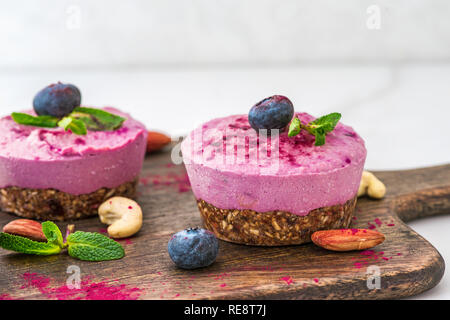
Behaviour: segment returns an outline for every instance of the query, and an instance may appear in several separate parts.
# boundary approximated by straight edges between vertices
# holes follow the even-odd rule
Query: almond
[[[335,230],[325,230],[314,232],[311,237],[311,240],[317,245],[328,250],[339,251],[364,250],[371,248],[381,243],[385,240],[385,236],[381,233],[375,230],[361,229],[339,229]]]
[[[161,150],[164,146],[168,145],[171,141],[171,138],[165,134],[153,131],[149,131],[148,133],[147,144],[147,152],[152,152]]]
[[[25,219],[17,219],[10,222],[3,227],[3,232],[9,234],[21,236],[29,239],[42,242],[46,242],[47,240],[42,230],[42,225],[38,222],[33,220]]]

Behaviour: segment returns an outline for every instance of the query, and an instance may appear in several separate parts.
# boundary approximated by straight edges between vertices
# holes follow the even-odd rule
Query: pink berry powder
[[[35,273],[24,273],[22,277],[25,283],[19,288],[23,290],[37,289],[45,299],[58,300],[135,300],[139,298],[143,292],[141,289],[122,284],[112,284],[106,281],[94,282],[88,276],[81,281],[79,289],[75,288],[69,288],[66,284],[55,287],[49,286],[54,280],[49,277]],[[12,298],[8,295],[2,295],[3,298]]]

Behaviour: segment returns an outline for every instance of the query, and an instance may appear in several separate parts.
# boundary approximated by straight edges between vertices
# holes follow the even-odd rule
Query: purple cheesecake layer
[[[285,132],[280,133],[278,146],[275,139],[268,144],[256,136],[256,132],[250,126],[246,115],[234,115],[212,120],[195,129],[182,143],[181,149],[193,192],[198,200],[203,200],[221,209],[250,209],[258,212],[283,211],[299,215],[306,215],[314,209],[342,204],[356,196],[366,156],[364,142],[352,128],[341,123],[337,125],[334,131],[327,135],[325,146],[314,146],[314,137],[304,131],[290,139]],[[315,118],[305,113],[297,113],[304,124]],[[263,156],[269,150],[268,157]]]
[[[107,107],[103,110],[122,116],[127,119],[119,130],[111,131],[88,131],[87,135],[82,136],[66,132],[61,128],[42,128],[20,125],[14,122],[9,115],[0,119],[0,129],[2,133],[0,137],[0,188],[13,187],[36,189],[54,189],[74,195],[86,194],[91,193],[101,188],[115,188],[124,183],[132,181],[138,176],[143,164],[146,147],[147,131],[144,125],[116,109]]]

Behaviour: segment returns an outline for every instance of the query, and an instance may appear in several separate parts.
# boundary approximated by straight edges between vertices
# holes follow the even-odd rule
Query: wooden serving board
[[[95,292],[95,284],[108,288],[116,288],[117,294],[103,297],[152,299],[379,299],[411,296],[432,288],[439,282],[444,272],[444,260],[434,247],[404,223],[414,219],[450,212],[450,164],[429,168],[404,171],[376,172],[377,176],[387,185],[387,197],[381,201],[359,198],[353,228],[374,228],[386,234],[386,241],[369,252],[349,252],[339,253],[328,251],[311,244],[283,247],[257,247],[233,244],[221,241],[219,255],[216,262],[209,267],[190,271],[179,269],[172,263],[167,252],[167,243],[173,233],[188,227],[201,225],[200,216],[186,176],[184,166],[171,164],[169,153],[153,154],[146,159],[141,178],[138,201],[142,206],[145,218],[142,230],[133,238],[121,241],[127,254],[122,260],[95,263],[76,260],[63,253],[56,256],[41,257],[13,253],[0,249],[0,297],[15,299],[39,299],[74,298],[57,292],[66,292],[63,287],[68,277],[67,268],[72,265],[78,266],[86,281],[79,293],[81,298],[103,298],[90,293]],[[96,217],[75,222],[77,230],[104,232],[105,226]],[[380,289],[369,289],[367,283],[369,266],[380,272]],[[17,217],[1,212],[0,221],[1,226]],[[66,223],[58,223],[64,232]]]

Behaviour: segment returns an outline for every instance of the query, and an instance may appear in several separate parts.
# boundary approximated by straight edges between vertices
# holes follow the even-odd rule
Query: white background
[[[285,94],[292,100],[297,111],[305,111],[317,116],[334,111],[343,113],[342,121],[352,126],[365,138],[368,151],[366,167],[370,169],[405,169],[446,163],[450,163],[450,2],[445,0],[370,1],[360,0],[335,1],[329,0],[304,1],[284,0],[208,0],[172,1],[164,0],[130,1],[0,0],[0,115],[29,108],[34,94],[43,87],[58,80],[75,84],[82,90],[83,104],[95,106],[113,105],[130,113],[150,127],[176,136],[184,134],[197,125],[211,118],[236,113],[246,113],[254,103],[271,94]],[[450,247],[447,230],[450,225],[450,216],[441,216],[411,223],[414,229],[427,238],[450,262]],[[448,271],[439,286],[416,298],[450,299],[450,276]]]

